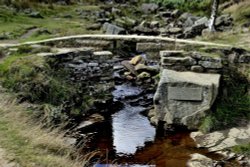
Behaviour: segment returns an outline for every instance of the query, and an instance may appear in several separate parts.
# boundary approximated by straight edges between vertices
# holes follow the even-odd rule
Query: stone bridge
[[[160,58],[161,71],[161,75],[157,90],[154,99],[154,103],[155,109],[148,113],[152,123],[156,124],[160,121],[164,121],[166,126],[174,124],[184,125],[191,129],[196,129],[200,126],[201,121],[207,114],[213,105],[218,93],[220,80],[224,66],[230,64],[245,64],[249,65],[250,59],[250,53],[242,49],[236,49],[229,45],[198,41],[178,39],[156,36],[120,35],[77,35],[71,36],[61,37],[31,42],[27,42],[16,44],[0,44],[0,47],[17,47],[23,45],[35,45],[39,44],[44,45],[61,46],[72,46],[77,47],[69,49],[61,48],[58,53],[50,53],[40,54],[40,56],[54,56],[64,58],[68,60],[73,59],[68,62],[68,67],[76,69],[79,73],[78,77],[83,77],[85,71],[87,77],[92,72],[96,70],[106,71],[106,73],[94,72],[101,76],[93,76],[102,82],[102,84],[106,85],[105,79],[109,81],[112,71],[109,71],[116,62],[111,62],[108,64],[105,62],[113,56],[111,52],[114,48],[119,46],[119,42],[132,42],[135,46],[136,50]],[[86,61],[82,62],[78,57],[73,55],[84,53]],[[90,53],[85,47],[94,47],[95,49]],[[199,51],[201,47],[207,47],[205,50]],[[89,77],[81,79],[88,81]]]

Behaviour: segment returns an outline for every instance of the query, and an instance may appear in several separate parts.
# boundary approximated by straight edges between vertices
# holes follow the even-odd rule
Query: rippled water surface
[[[180,131],[166,134],[165,131],[160,131],[150,124],[149,119],[140,113],[146,109],[143,107],[130,104],[130,100],[141,98],[142,89],[134,86],[123,84],[125,85],[118,85],[113,92],[114,99],[124,102],[124,107],[119,111],[114,114],[104,122],[95,128],[95,132],[89,145],[90,148],[94,148],[100,150],[103,154],[103,158],[100,163],[95,165],[97,167],[114,167],[112,166],[121,167],[185,167],[187,162],[190,158],[190,154],[197,153],[205,155],[214,159],[217,159],[221,156],[207,152],[207,150],[197,149],[195,143],[189,136],[189,131]]]

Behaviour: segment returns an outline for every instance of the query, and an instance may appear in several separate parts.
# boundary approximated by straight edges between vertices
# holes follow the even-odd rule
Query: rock
[[[182,28],[174,27],[170,28],[169,27],[168,32],[171,34],[175,34],[182,33],[183,29],[182,31]]]
[[[12,38],[11,37],[10,33],[1,33],[0,36],[0,40],[4,40]]]
[[[184,51],[176,50],[177,51],[169,50],[162,50],[164,51],[160,51],[160,56],[163,57],[184,57],[185,55],[184,54],[185,52]]]
[[[197,63],[196,60],[190,57],[163,57],[162,56],[161,61],[162,66],[182,65],[185,66],[195,65]]]
[[[150,27],[153,28],[157,27],[158,28],[160,24],[159,21],[153,21],[150,23]]]
[[[223,66],[221,60],[222,59],[212,59],[217,61],[199,61],[198,64],[205,68],[212,69],[221,69]]]
[[[232,24],[233,20],[233,19],[229,14],[225,14],[223,15],[222,15],[216,18],[215,25],[215,27],[226,26],[230,26]]]
[[[117,8],[113,7],[112,6],[111,13],[114,14],[120,15],[121,14],[121,10]]]
[[[145,64],[146,62],[145,55],[139,55],[137,56],[136,56],[129,61],[130,64],[135,65],[140,64],[138,63],[142,64]]]
[[[28,14],[29,17],[38,18],[43,18],[43,16],[39,13],[41,12],[32,12]]]
[[[167,18],[172,17],[172,12],[168,11],[163,11],[165,12],[161,12],[159,13],[161,17]]]
[[[113,55],[113,53],[109,51],[95,51],[97,52],[93,52],[93,56],[95,56],[102,57],[102,56],[111,58]]]
[[[192,132],[190,135],[194,140],[197,144],[198,147],[204,147],[209,149],[209,151],[220,151],[225,149],[230,148],[237,145],[245,144],[249,143],[250,139],[250,125],[249,123],[247,127],[239,127],[225,130],[212,132],[213,133],[204,134],[200,132]]]
[[[153,3],[143,3],[141,6],[141,11],[145,13],[149,13],[156,12],[156,11],[159,7],[157,4]]]
[[[191,71],[195,72],[199,72],[200,73],[204,71],[204,68],[202,66],[196,65],[191,67]]]
[[[116,71],[118,71],[124,69],[124,66],[120,65],[115,65],[114,67],[113,65],[113,70]]]
[[[150,23],[145,21],[142,21],[139,25],[133,28],[133,32],[137,33],[138,34],[153,35],[158,35],[159,33],[159,32],[158,28],[152,28],[150,27]]]
[[[204,25],[204,27],[207,27],[208,25],[208,21],[209,21],[207,17],[203,17],[198,20],[194,22],[196,23],[193,24],[198,25]]]
[[[153,75],[157,74],[158,72],[159,74],[160,69],[156,66],[147,66],[143,64],[138,64],[135,66],[135,70],[139,73],[144,71],[149,73]]]
[[[126,75],[126,79],[130,81],[135,79],[136,78],[130,75]]]
[[[203,155],[196,153],[195,154],[191,154],[191,159],[188,161],[187,166],[190,167],[211,167],[215,166],[213,164],[213,160]]]
[[[207,114],[214,102],[217,96],[219,84],[220,76],[219,74],[205,74],[190,72],[178,72],[171,70],[163,69],[160,81],[158,85],[157,90],[154,96],[154,103],[155,113],[159,121],[164,121],[168,125],[185,125],[189,129],[197,129],[200,125],[202,121]]]
[[[125,34],[126,33],[125,29],[117,26],[113,24],[107,23],[107,22],[103,24],[103,30],[104,30],[106,34],[114,34],[112,35]]]
[[[139,79],[146,79],[151,77],[151,75],[147,72],[143,72],[141,73],[136,77]]]
[[[250,63],[250,54],[244,54],[240,56],[238,62],[241,63]]]
[[[190,38],[194,37],[198,35],[202,35],[201,34],[204,28],[205,30],[206,26],[205,24],[196,24],[191,27],[187,27],[189,28],[184,29],[184,32],[185,38]]]
[[[181,13],[182,12],[177,9],[176,9],[171,13],[171,17],[175,18],[180,16]]]
[[[135,75],[139,74],[135,71],[135,67],[128,61],[122,61],[121,64],[133,74]]]
[[[88,30],[100,30],[102,26],[100,23],[96,23],[91,25],[90,25],[85,28]]]
[[[105,119],[102,115],[98,114],[94,114],[92,115],[86,120],[81,123],[80,124],[76,129],[77,130],[84,130],[84,129],[94,125],[94,124],[104,121]]]
[[[183,25],[184,28],[192,27],[194,25],[194,21],[190,18],[187,18],[187,21],[186,19]]]
[[[88,63],[88,67],[98,67],[100,65],[97,63]]]
[[[189,17],[192,21],[194,17],[191,13],[190,13],[184,13],[177,19],[183,22],[187,20]]]

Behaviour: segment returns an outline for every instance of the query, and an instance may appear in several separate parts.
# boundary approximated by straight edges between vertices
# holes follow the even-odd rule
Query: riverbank
[[[77,167],[81,167],[87,164],[87,160],[78,160],[76,154],[76,150],[70,145],[65,141],[64,134],[57,130],[44,129],[40,123],[35,122],[31,118],[31,111],[35,113],[35,106],[27,103],[18,104],[15,96],[5,92],[4,88],[0,88],[0,143],[0,148],[4,148],[4,155],[0,155],[0,166],[11,165],[10,161],[13,162],[15,167],[17,163],[20,166],[31,167],[35,166],[58,167],[67,167],[72,166]],[[11,155],[11,159],[6,158],[2,158],[3,156],[8,157],[8,155]]]

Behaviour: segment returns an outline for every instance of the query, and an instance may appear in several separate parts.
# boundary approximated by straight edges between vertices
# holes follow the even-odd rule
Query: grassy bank
[[[222,82],[220,86],[221,90],[216,102],[215,106],[216,109],[212,112],[210,114],[204,121],[200,129],[204,132],[208,132],[216,130],[221,130],[233,127],[244,126],[249,123],[250,117],[250,111],[249,113],[250,105],[250,96],[248,91],[249,89],[249,82],[246,75],[241,73],[237,71],[237,69],[232,67],[228,68],[225,67]]]
[[[91,31],[86,29],[87,26],[93,24],[94,20],[90,20],[83,17],[80,13],[87,11],[95,11],[99,10],[99,7],[94,5],[60,5],[54,4],[53,8],[46,4],[41,4],[32,6],[32,11],[39,13],[43,18],[37,18],[31,17],[27,14],[24,13],[25,9],[19,10],[15,8],[11,8],[0,4],[0,25],[1,23],[0,32],[0,37],[4,39],[11,40],[27,41],[45,39],[51,37],[64,36],[66,35],[92,33],[100,33],[97,31]],[[32,32],[33,29],[37,29]]]
[[[29,111],[31,110],[29,104],[17,104],[13,95],[7,94],[1,87],[0,94],[0,146],[6,150],[9,155],[21,166],[30,167],[38,166],[49,167],[81,167],[87,164],[87,161],[78,159],[74,155],[76,150],[71,146],[65,143],[64,134],[56,130],[44,130],[40,124],[31,121]]]

